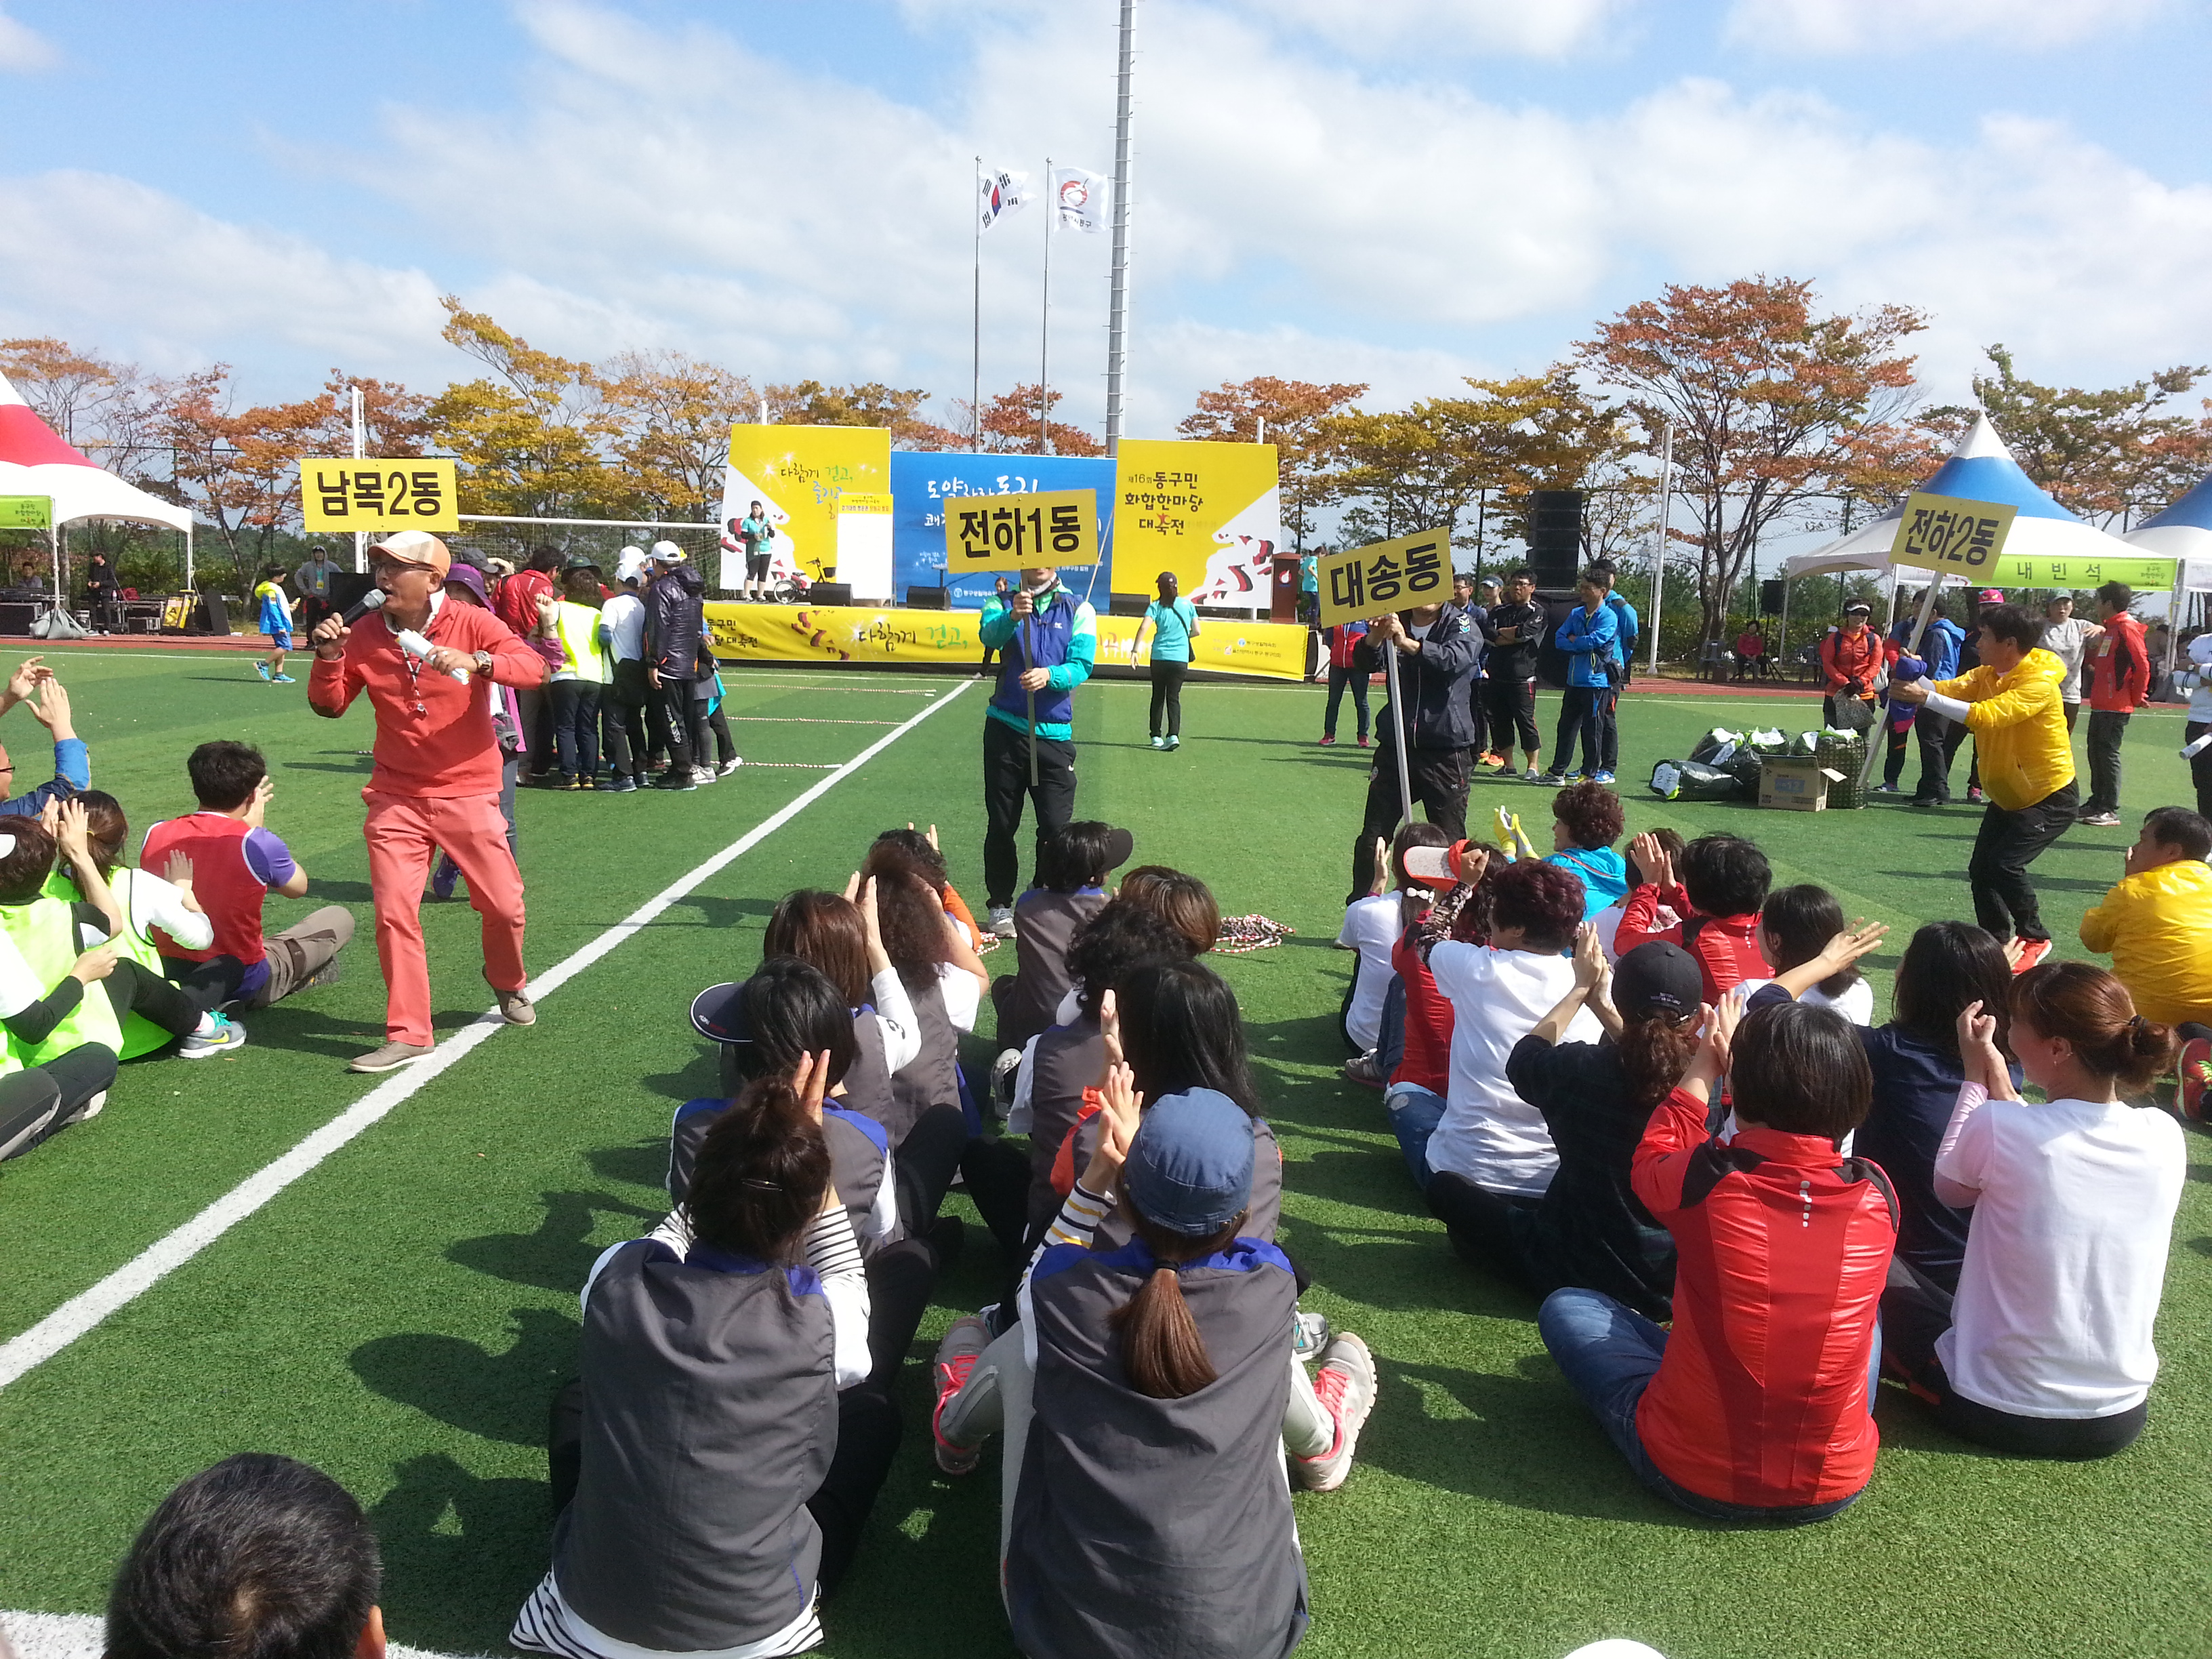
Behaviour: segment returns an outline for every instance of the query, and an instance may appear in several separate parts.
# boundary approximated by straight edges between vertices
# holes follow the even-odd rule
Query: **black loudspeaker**
[[[330,577],[329,601],[337,611],[343,612],[349,609],[375,586],[372,577],[366,574],[338,572]]]
[[[202,593],[186,624],[185,632],[191,635],[228,635],[231,632],[224,597],[218,592],[206,592]]]
[[[810,586],[807,595],[807,603],[824,606],[850,606],[853,602],[853,590],[849,583],[818,581]]]
[[[1778,616],[1783,611],[1784,602],[1784,582],[1778,579],[1767,579],[1760,581],[1759,596],[1760,611],[1763,615]]]
[[[1578,490],[1534,490],[1530,493],[1527,517],[1528,559],[1538,588],[1573,588],[1582,550],[1583,493]]]
[[[949,609],[949,590],[944,586],[910,586],[906,592],[905,604],[908,608],[942,611]]]
[[[1144,593],[1130,594],[1115,592],[1109,595],[1109,616],[1127,617],[1144,616],[1149,605],[1152,602],[1152,595]]]

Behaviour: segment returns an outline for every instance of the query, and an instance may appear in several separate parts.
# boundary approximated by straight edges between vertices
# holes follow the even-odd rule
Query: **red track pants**
[[[449,798],[405,797],[365,788],[367,842],[379,958],[387,986],[387,1039],[423,1045],[433,1042],[431,990],[419,912],[425,883],[437,850],[449,854],[466,881],[471,904],[481,916],[485,978],[495,991],[520,990],[527,983],[521,950],[525,927],[524,890],[496,795]]]

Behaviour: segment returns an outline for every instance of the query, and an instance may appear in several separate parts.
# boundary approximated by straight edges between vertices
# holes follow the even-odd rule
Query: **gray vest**
[[[1066,953],[1077,929],[1105,906],[1109,896],[1098,889],[1066,894],[1036,888],[1024,894],[1016,905],[1018,963],[1012,986],[1000,1014],[997,1041],[1000,1048],[1018,1048],[1054,1024],[1060,1003],[1073,984],[1066,964]]]
[[[1279,1144],[1265,1119],[1251,1120],[1255,1145],[1249,1208],[1240,1235],[1273,1243],[1279,1222],[1281,1194],[1281,1159]],[[1118,1206],[1104,1217],[1093,1237],[1098,1249],[1109,1249],[1129,1244],[1134,1235],[1125,1212]],[[1096,1117],[1085,1120],[1076,1133],[1073,1161],[1073,1176],[1079,1179],[1096,1146],[1097,1132]],[[1054,1214],[1060,1200],[1054,1193]]]
[[[879,1126],[841,1103],[825,1106],[823,1121],[824,1140],[832,1158],[832,1179],[864,1255],[870,1256],[897,1235],[873,1240],[866,1228],[884,1176],[885,1134]],[[677,1111],[672,1127],[667,1188],[672,1205],[684,1204],[697,1151],[713,1124],[727,1108],[727,1101],[704,1097],[688,1102]]]
[[[1031,1115],[1029,1221],[1032,1236],[1042,1233],[1057,1212],[1060,1200],[1049,1183],[1053,1163],[1079,1114],[1084,1090],[1097,1085],[1103,1068],[1106,1048],[1097,1020],[1081,1016],[1071,1025],[1053,1027],[1041,1034],[1032,1052],[1030,1100]]]
[[[1108,1253],[1060,1246],[1042,1257],[1030,1278],[1038,1352],[1031,1419],[1018,1480],[1006,1571],[1008,1611],[1016,1646],[1034,1659],[1279,1659],[1297,1646],[1307,1625],[1307,1581],[1296,1534],[1279,1440],[1288,1391],[1295,1282],[1273,1247],[1242,1238],[1219,1256],[1183,1268],[1179,1279],[1218,1379],[1183,1400],[1155,1400],[1136,1393],[1122,1374],[1109,1315],[1128,1301],[1151,1271],[1152,1257],[1141,1243]]]
[[[674,1653],[717,1650],[760,1640],[795,1620],[813,1592],[820,1552],[819,1531],[805,1505],[823,1481],[836,1446],[838,1419],[831,1311],[811,1269],[763,1267],[696,1246],[687,1262],[656,1240],[629,1243],[607,1261],[588,1294],[580,1346],[584,1400],[580,1474],[575,1498],[555,1525],[554,1575],[567,1605],[599,1631],[631,1644]]]
[[[884,1049],[882,1029],[872,1007],[855,1013],[854,1023],[859,1054],[844,1078],[842,1103],[889,1129],[899,1112]]]
[[[890,1079],[895,1107],[892,1120],[885,1123],[895,1152],[921,1114],[937,1106],[960,1104],[957,1060],[958,1031],[946,1012],[940,985],[933,979],[920,990],[908,982],[907,988],[916,1015],[921,1041],[920,1053]]]

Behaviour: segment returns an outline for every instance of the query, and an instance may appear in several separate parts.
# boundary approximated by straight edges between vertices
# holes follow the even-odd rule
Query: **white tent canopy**
[[[186,538],[186,583],[191,585],[192,516],[190,508],[166,501],[101,469],[58,435],[0,374],[0,495],[43,495],[52,498],[57,605],[61,603],[60,529],[68,523],[90,520],[108,520],[161,525],[183,531]]]
[[[1984,416],[1978,416],[1950,458],[1918,488],[1921,491],[1968,500],[2014,506],[2018,513],[2004,549],[2005,555],[2039,558],[2098,558],[2124,553],[2146,557],[2152,550],[2125,547],[2121,539],[2089,525],[2066,510],[2028,478]],[[1790,578],[1856,571],[1891,571],[1890,552],[1903,512],[1902,502],[1869,524],[1818,549],[1786,560],[1784,572]],[[1897,567],[1895,574],[1900,582],[1919,586],[1929,577],[1914,567]]]
[[[2182,587],[2190,592],[2212,588],[2212,475],[2209,475],[2185,495],[2124,538],[2143,556],[2173,558],[2179,561]]]

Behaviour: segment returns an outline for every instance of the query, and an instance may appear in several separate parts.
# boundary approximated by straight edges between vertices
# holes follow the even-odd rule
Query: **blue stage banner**
[[[894,501],[893,587],[902,601],[910,587],[935,587],[945,580],[945,512],[947,501],[978,495],[1087,489],[1094,490],[1104,547],[1097,570],[1070,568],[1068,582],[1079,593],[1091,589],[1091,599],[1103,616],[1111,587],[1109,570],[1115,485],[1115,463],[1111,459],[931,452],[893,452],[890,459],[890,484]],[[951,582],[951,604],[956,608],[981,609],[994,591],[994,576],[973,572]]]

